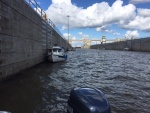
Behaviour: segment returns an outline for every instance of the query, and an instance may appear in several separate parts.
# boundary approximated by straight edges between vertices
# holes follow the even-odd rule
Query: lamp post
[[[68,43],[69,41],[69,17],[71,16],[67,15],[68,19]]]

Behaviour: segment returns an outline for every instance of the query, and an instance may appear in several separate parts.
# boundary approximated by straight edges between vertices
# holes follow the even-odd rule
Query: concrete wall
[[[53,47],[52,46],[52,45],[57,43],[58,45],[66,47],[68,46],[66,40],[65,40],[49,25],[23,0],[0,0],[0,80],[16,73],[20,72],[20,71],[25,69],[42,62],[45,60],[47,48]]]
[[[127,43],[125,42],[116,42],[114,43],[108,43],[96,45],[93,45],[89,48],[94,49],[103,49],[104,48],[108,50],[123,50],[123,47],[124,49],[127,45]]]
[[[145,38],[139,39],[132,41],[131,50],[138,51],[148,51],[149,53],[150,49],[150,36],[149,38]]]
[[[142,51],[149,52],[150,50],[150,38],[143,38],[139,39],[132,40],[117,42],[113,43],[109,43],[96,45],[93,45],[89,48],[94,49],[103,49],[104,48],[110,50],[122,50],[127,47],[130,49],[128,50],[135,51]]]

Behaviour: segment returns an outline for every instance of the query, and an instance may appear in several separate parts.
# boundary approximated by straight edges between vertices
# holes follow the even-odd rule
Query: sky
[[[36,0],[40,7],[46,12],[47,16],[47,18],[52,20],[52,21],[57,27],[62,34],[68,39],[68,20],[69,22],[69,39],[77,39],[75,40],[83,39],[84,36],[88,39],[90,39],[101,40],[102,36],[106,36],[106,41],[107,39],[112,40],[110,39],[114,40],[118,38],[122,39],[127,38],[127,39],[136,38],[140,38],[149,37],[150,35],[150,0]],[[79,43],[74,43],[74,47],[81,43],[77,42]],[[69,15],[69,17],[66,16]]]

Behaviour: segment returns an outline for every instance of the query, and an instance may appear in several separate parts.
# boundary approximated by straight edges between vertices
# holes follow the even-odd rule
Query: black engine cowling
[[[76,89],[72,89],[70,93],[70,96],[68,100],[67,113],[111,113],[110,106],[110,105],[107,99],[103,93],[99,90],[95,88],[74,88]]]

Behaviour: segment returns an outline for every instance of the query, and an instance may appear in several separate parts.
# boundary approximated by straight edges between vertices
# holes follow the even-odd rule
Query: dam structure
[[[47,53],[50,48],[55,44],[56,44],[67,49],[72,47],[59,31],[55,25],[54,25],[50,19],[45,19],[46,13],[41,9],[39,10],[39,7],[35,0],[29,0],[29,2],[28,2],[24,0],[0,0],[0,80],[4,79],[10,76],[20,72],[20,71],[33,66],[42,62],[46,60]],[[39,11],[37,12],[38,9]]]

